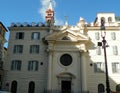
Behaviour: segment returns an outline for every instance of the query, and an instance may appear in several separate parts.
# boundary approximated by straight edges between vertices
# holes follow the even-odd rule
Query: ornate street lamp
[[[106,38],[105,26],[105,22],[104,18],[101,18],[101,29],[100,27],[101,31],[101,36],[103,40],[101,41],[103,42],[98,42],[98,46],[102,46],[104,50],[104,55],[105,65],[105,69],[106,73],[105,71],[106,77],[106,92],[109,93],[110,93],[110,85],[109,80],[108,71],[107,60],[106,47],[108,47],[107,40],[106,42],[105,36]]]

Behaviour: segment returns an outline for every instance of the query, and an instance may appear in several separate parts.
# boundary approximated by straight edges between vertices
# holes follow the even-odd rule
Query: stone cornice
[[[47,30],[48,32],[49,28],[50,27],[9,27],[8,29],[11,31],[15,31],[13,30],[17,31],[22,30],[27,30],[25,31],[30,30]]]
[[[107,32],[108,29],[109,30],[120,30],[120,27],[117,27],[114,26],[110,27],[105,27]],[[88,32],[90,30],[100,30],[100,27],[87,27]]]

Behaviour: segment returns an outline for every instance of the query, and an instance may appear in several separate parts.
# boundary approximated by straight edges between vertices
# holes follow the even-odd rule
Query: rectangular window
[[[39,45],[30,45],[30,53],[38,54],[39,52]]]
[[[116,62],[112,63],[112,71],[113,73],[117,73],[120,72],[120,63],[119,62]]]
[[[11,63],[11,70],[13,70],[20,71],[21,69],[21,64],[22,64],[21,60],[13,60]]]
[[[100,38],[99,32],[96,32],[95,35],[95,39],[97,40],[101,39]]]
[[[114,55],[118,55],[118,50],[117,46],[113,46],[113,53]]]
[[[14,48],[13,53],[23,53],[23,45],[14,45]]]
[[[38,71],[38,65],[39,67],[38,63],[40,62],[33,60],[35,61],[29,61],[28,64],[28,71]]]
[[[97,62],[95,63],[94,64],[94,72],[103,73],[105,70],[105,66],[103,62]]]
[[[24,32],[17,32],[16,35],[16,39],[24,39]]]
[[[116,36],[115,32],[112,32],[111,35],[112,40],[116,40]]]
[[[40,33],[38,32],[33,32],[31,37],[33,41],[34,40],[39,40],[40,38]]]
[[[96,51],[97,55],[101,55],[101,47],[98,46]]]

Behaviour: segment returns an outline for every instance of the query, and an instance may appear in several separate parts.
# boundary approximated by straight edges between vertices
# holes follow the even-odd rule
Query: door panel
[[[71,81],[61,81],[61,92],[64,93],[71,93]]]

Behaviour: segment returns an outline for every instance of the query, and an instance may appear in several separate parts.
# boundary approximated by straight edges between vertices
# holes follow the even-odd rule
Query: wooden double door
[[[62,80],[61,83],[61,93],[71,93],[71,81]]]

